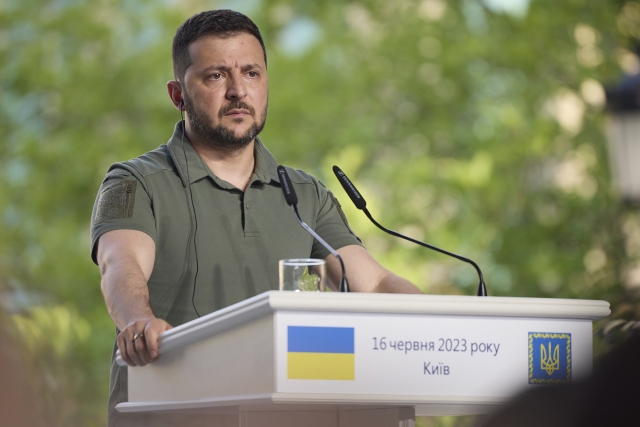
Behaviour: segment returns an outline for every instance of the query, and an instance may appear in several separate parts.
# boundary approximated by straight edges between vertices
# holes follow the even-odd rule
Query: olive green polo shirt
[[[92,258],[95,263],[98,238],[106,232],[118,229],[138,230],[149,235],[156,244],[155,264],[148,282],[150,305],[155,315],[175,326],[197,318],[196,310],[201,316],[269,290],[278,290],[278,260],[289,258],[324,258],[330,254],[298,224],[293,211],[285,202],[276,170],[278,163],[258,138],[254,143],[255,167],[248,186],[244,192],[213,174],[183,135],[181,121],[167,144],[134,159],[111,166],[100,188],[93,210],[91,232]],[[350,245],[362,245],[350,229],[337,201],[324,185],[305,172],[287,168],[299,200],[298,207],[301,218],[335,249]],[[115,411],[115,405],[127,400],[127,371],[115,363],[115,344],[112,359],[108,421],[108,426],[180,425],[185,416],[158,414],[125,414]],[[188,420],[190,425],[206,425],[207,417],[194,416]]]
[[[148,282],[151,307],[156,315],[175,326],[198,317],[193,305],[201,315],[215,311],[266,291],[278,289],[278,260],[288,258],[325,258],[330,253],[300,226],[283,196],[276,170],[278,163],[258,138],[255,142],[255,170],[244,192],[213,174],[183,135],[181,121],[167,144],[132,160],[112,165],[101,186],[93,211],[91,232],[92,254],[94,263],[98,239],[105,232],[117,229],[139,230],[149,235],[155,242],[156,254],[153,272]],[[299,200],[298,207],[302,219],[334,248],[361,244],[349,227],[337,201],[324,185],[305,172],[287,168]]]

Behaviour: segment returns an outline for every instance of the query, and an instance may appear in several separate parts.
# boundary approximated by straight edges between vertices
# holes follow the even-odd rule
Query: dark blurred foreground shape
[[[594,427],[598,426],[633,427],[640,426],[640,330],[636,330],[629,338],[614,349],[598,363],[590,377],[565,386],[540,386],[522,394],[487,419],[478,420],[477,427],[526,427],[533,426],[556,427]]]
[[[39,417],[40,412],[39,401],[34,396],[30,375],[26,370],[20,355],[19,347],[9,332],[8,323],[4,314],[0,312],[0,426],[15,427],[39,427],[44,426]]]

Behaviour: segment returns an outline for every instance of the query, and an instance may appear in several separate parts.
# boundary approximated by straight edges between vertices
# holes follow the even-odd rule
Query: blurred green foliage
[[[640,37],[640,3],[636,1],[585,2],[581,1],[367,0],[361,2],[252,0],[234,2],[111,0],[84,2],[71,0],[4,0],[0,2],[0,127],[2,131],[0,206],[0,288],[24,343],[25,362],[41,375],[40,391],[53,426],[93,426],[104,425],[110,352],[115,332],[99,291],[99,271],[89,258],[89,220],[96,192],[109,164],[136,156],[167,141],[179,116],[166,95],[165,82],[172,78],[171,39],[182,20],[202,10],[224,6],[247,13],[261,28],[269,53],[270,113],[262,138],[281,163],[308,170],[328,185],[341,200],[352,226],[372,253],[387,267],[413,281],[427,293],[473,294],[477,283],[473,268],[380,234],[348,200],[331,174],[331,165],[338,164],[360,188],[374,217],[389,227],[475,259],[483,269],[490,295],[606,299],[612,303],[613,316],[597,325],[596,351],[603,351],[640,318],[637,297],[640,281],[640,219],[637,212],[621,205],[611,185],[604,132],[605,117],[603,83],[614,83],[640,65],[631,50]],[[469,425],[469,418],[421,420],[422,425]]]

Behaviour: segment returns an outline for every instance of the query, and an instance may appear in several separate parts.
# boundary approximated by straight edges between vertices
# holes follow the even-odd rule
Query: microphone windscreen
[[[335,174],[345,191],[349,196],[357,208],[361,210],[366,207],[366,201],[357,190],[353,184],[339,167],[334,165],[333,170]]]
[[[298,201],[297,196],[294,189],[291,181],[287,173],[285,168],[280,164],[277,168],[277,172],[280,179],[281,187],[286,201],[289,206],[297,205]]]

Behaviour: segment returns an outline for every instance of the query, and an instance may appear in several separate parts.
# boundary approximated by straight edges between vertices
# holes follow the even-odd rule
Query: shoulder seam
[[[144,180],[144,186],[150,199],[153,200],[152,190],[147,180],[147,176],[152,174],[144,174],[138,169],[134,163],[130,161],[122,162],[124,164],[135,170],[138,175]],[[159,170],[163,170],[165,168],[163,168]],[[154,173],[156,172],[155,170]]]

